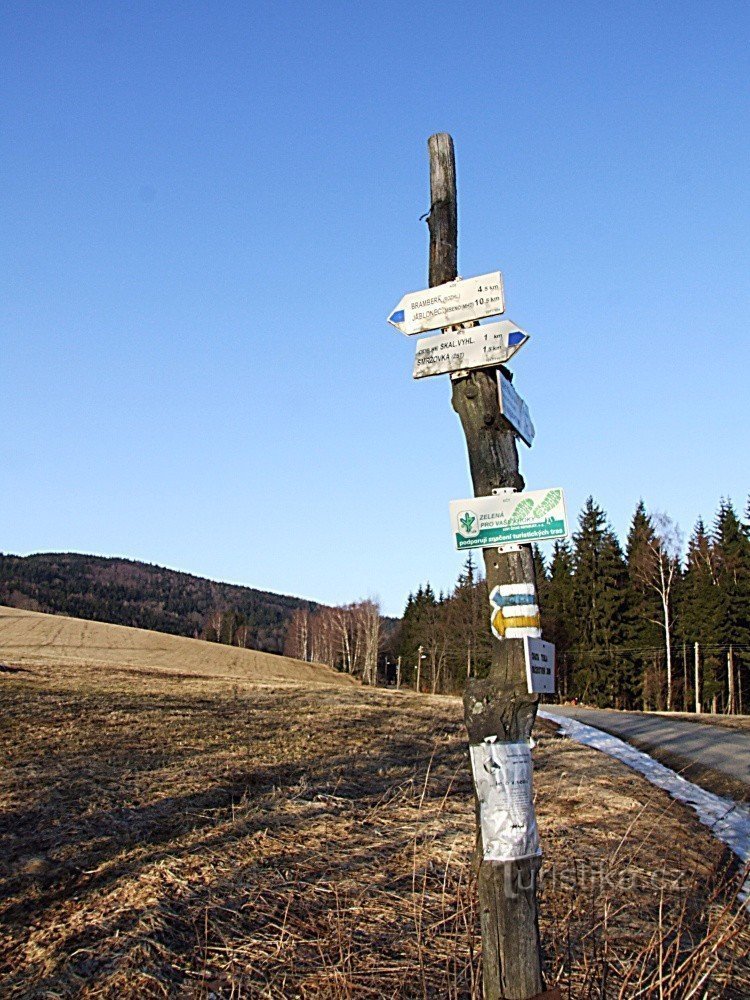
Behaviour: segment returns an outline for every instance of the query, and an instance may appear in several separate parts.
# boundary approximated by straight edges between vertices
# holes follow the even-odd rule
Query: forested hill
[[[229,628],[242,629],[242,645],[270,652],[283,651],[287,622],[297,608],[314,610],[317,605],[302,599],[214,581],[142,562],[72,553],[45,553],[23,557],[0,554],[0,603],[21,608],[149,629],[185,636],[206,635],[213,621],[231,620]]]

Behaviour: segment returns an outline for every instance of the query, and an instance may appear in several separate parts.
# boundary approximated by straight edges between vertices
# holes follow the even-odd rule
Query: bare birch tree
[[[236,629],[234,637],[234,643],[238,646],[244,648],[251,648],[251,630],[249,626],[245,624],[242,624]]]
[[[226,622],[227,610],[216,607],[209,615],[205,622],[202,633],[202,638],[208,641],[220,643],[223,641],[223,636],[226,630]]]
[[[363,664],[362,679],[365,684],[377,685],[377,670],[380,639],[380,610],[379,605],[376,601],[368,599],[355,606],[358,636],[362,646],[362,660]]]
[[[311,645],[311,659],[334,668],[336,662],[336,632],[334,624],[334,608],[320,608],[310,619]]]
[[[335,607],[322,607],[311,613],[303,609],[297,609],[291,618],[284,649],[287,655],[306,660],[319,662],[354,675],[360,675],[364,683],[373,684],[377,683],[377,667],[380,642],[380,611],[378,603],[372,600],[366,600],[358,603]]]
[[[660,607],[660,617],[647,619],[661,628],[664,633],[667,679],[667,689],[666,706],[669,712],[673,707],[672,598],[675,581],[679,572],[679,556],[683,540],[677,524],[665,513],[656,513],[650,517],[652,530],[635,557],[634,574],[643,586],[655,592],[659,599]]]
[[[333,609],[332,624],[337,636],[340,653],[340,662],[342,671],[351,674],[355,673],[357,668],[357,645],[354,625],[355,619],[354,605],[339,606]]]
[[[310,639],[310,612],[303,608],[298,608],[293,613],[289,623],[284,649],[285,655],[307,661],[309,657]]]

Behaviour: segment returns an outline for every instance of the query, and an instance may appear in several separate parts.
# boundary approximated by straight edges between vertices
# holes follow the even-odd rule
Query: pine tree
[[[444,689],[444,672],[449,642],[449,613],[450,603],[442,591],[437,598],[432,594],[432,600],[425,603],[423,620],[424,646],[430,678],[430,689],[433,694]]]
[[[624,622],[627,606],[627,570],[622,550],[614,533],[607,523],[604,511],[589,497],[579,518],[579,530],[574,535],[574,598],[575,648],[574,689],[581,698],[602,705],[615,705],[619,707],[630,705],[637,696],[637,683],[632,664],[623,652]]]
[[[476,674],[478,656],[480,645],[480,631],[486,631],[485,616],[482,615],[481,594],[478,584],[478,576],[472,553],[470,551],[447,607],[450,639],[449,648],[454,688],[461,688],[466,678]]]
[[[729,500],[722,500],[716,517],[712,536],[716,577],[719,594],[720,611],[718,633],[719,642],[723,648],[722,654],[729,657],[727,668],[727,687],[725,703],[727,710],[737,711],[737,702],[734,684],[737,669],[747,668],[750,650],[750,538],[747,527],[741,522]]]
[[[532,558],[535,574],[535,578],[537,581],[537,589],[544,585],[547,578],[547,570],[544,556],[538,544],[534,543],[532,547]]]
[[[575,602],[573,572],[573,556],[569,543],[565,540],[555,542],[548,572],[543,578],[537,576],[543,632],[544,638],[555,643],[559,693],[564,696],[568,696],[570,685],[570,650],[575,640]]]
[[[415,595],[409,595],[402,623],[400,653],[402,660],[403,677],[407,680],[416,679],[416,674],[420,673],[420,681],[423,681],[423,673],[416,668],[424,665],[418,663],[419,647],[432,644],[434,649],[435,627],[435,613],[439,603],[431,586],[428,582],[424,587],[420,586]]]
[[[631,523],[626,545],[629,596],[626,629],[631,658],[640,675],[643,702],[646,706],[660,703],[662,695],[658,663],[661,647],[661,638],[656,620],[658,612],[658,598],[651,588],[644,586],[635,567],[642,562],[644,553],[648,552],[654,536],[653,528],[642,498],[637,505]]]
[[[726,500],[720,504],[713,532],[713,541],[717,582],[721,596],[721,617],[720,640],[727,646],[731,643],[743,645],[750,643],[750,535],[746,526],[739,519],[730,501]]]
[[[703,521],[699,518],[688,544],[685,573],[681,590],[680,615],[682,635],[691,646],[698,641],[700,649],[701,689],[698,693],[705,707],[722,689],[719,674],[720,661],[719,654],[721,603],[715,564],[715,554]]]
[[[416,594],[410,593],[408,598],[400,624],[398,637],[397,656],[401,656],[402,664],[402,681],[409,683],[413,677],[413,667],[416,660],[416,651],[419,644],[417,636],[417,628],[418,606],[423,597],[423,591],[421,584]]]

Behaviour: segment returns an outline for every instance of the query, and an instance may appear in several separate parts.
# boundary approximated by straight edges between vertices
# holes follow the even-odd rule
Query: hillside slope
[[[0,604],[31,610],[137,627],[178,635],[193,636],[200,633],[211,613],[217,610],[232,610],[241,614],[248,627],[250,648],[282,653],[287,622],[296,608],[314,609],[316,605],[303,599],[210,580],[158,566],[121,558],[111,558],[72,553],[43,553],[23,557],[0,554]]]
[[[163,674],[184,677],[209,677],[263,684],[352,684],[352,679],[321,664],[308,663],[277,655],[128,627],[27,611],[0,606],[0,671],[15,667],[57,674],[86,672]]]

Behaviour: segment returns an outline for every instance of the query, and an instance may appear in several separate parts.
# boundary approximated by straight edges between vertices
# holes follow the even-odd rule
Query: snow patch
[[[545,709],[538,712],[539,716],[555,723],[564,735],[584,745],[592,747],[613,757],[645,776],[650,782],[668,792],[670,796],[693,809],[701,822],[709,828],[715,836],[728,846],[743,863],[750,861],[750,807],[707,791],[683,778],[675,772],[624,741],[603,731],[566,716],[558,715]],[[750,875],[743,886],[743,897],[747,900],[750,895]]]

